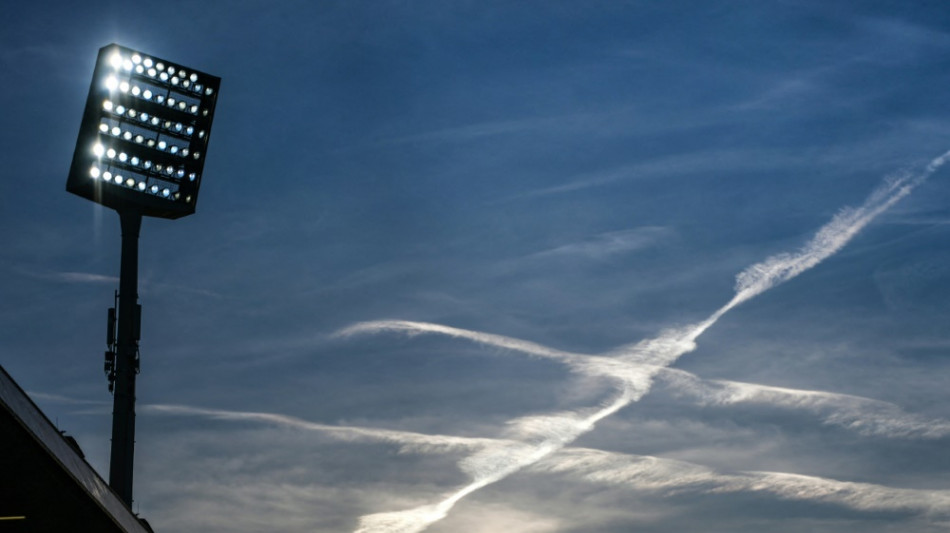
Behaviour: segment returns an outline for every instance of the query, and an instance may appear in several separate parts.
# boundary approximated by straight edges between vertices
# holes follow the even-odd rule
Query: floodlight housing
[[[119,211],[135,210],[146,216],[175,219],[194,213],[196,206],[220,82],[220,78],[116,44],[100,48],[65,189],[70,192]]]

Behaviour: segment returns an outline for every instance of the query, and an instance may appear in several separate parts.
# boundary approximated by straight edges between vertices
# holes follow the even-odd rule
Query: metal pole
[[[135,381],[138,370],[138,348],[140,316],[140,308],[137,302],[138,239],[142,216],[139,211],[132,209],[119,210],[122,236],[117,339],[115,370],[115,384],[109,484],[122,500],[131,507],[132,503],[132,493],[135,415]]]

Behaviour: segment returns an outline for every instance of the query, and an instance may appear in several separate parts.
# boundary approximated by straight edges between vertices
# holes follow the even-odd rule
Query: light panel
[[[113,44],[100,49],[67,184],[68,191],[115,209],[137,208],[143,215],[177,219],[194,212],[201,181],[220,80],[216,77],[148,54]]]

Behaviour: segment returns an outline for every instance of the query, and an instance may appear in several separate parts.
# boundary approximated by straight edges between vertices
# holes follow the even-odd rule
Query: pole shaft
[[[135,420],[135,381],[138,368],[138,341],[137,336],[138,306],[137,301],[138,241],[142,215],[138,211],[126,209],[119,211],[122,237],[117,336],[114,402],[109,485],[130,508],[132,504],[132,492]]]

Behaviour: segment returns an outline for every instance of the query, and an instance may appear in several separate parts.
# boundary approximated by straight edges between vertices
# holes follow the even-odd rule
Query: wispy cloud
[[[532,424],[531,430],[538,437],[529,448],[521,449],[520,453],[477,453],[461,462],[461,467],[473,477],[473,482],[439,502],[403,511],[372,514],[362,517],[357,533],[413,533],[421,531],[445,516],[455,503],[469,494],[538,462],[563,448],[594,427],[597,422],[643,397],[650,389],[653,379],[663,367],[673,364],[680,356],[695,349],[695,340],[730,310],[815,266],[838,251],[874,219],[909,193],[950,158],[949,151],[929,163],[924,170],[916,174],[906,173],[888,178],[860,207],[844,209],[825,225],[797,252],[774,255],[749,267],[737,276],[734,297],[706,319],[688,326],[666,330],[657,337],[613,350],[607,357],[578,355],[554,350],[535,344],[482,334],[463,333],[452,328],[430,324],[422,326],[426,331],[467,338],[490,344],[494,342],[538,356],[561,360],[581,372],[612,378],[620,383],[621,393],[607,405],[588,415],[577,412],[552,415]],[[391,330],[414,331],[419,323],[387,321],[357,324],[341,331],[343,335]]]
[[[159,283],[154,283],[149,280],[142,280],[142,287],[163,292],[174,292],[191,297],[197,296],[219,300],[228,299],[228,297],[219,293],[210,290],[191,287],[177,284]]]
[[[684,494],[763,493],[787,500],[815,502],[838,505],[861,511],[892,511],[944,516],[950,515],[950,491],[896,488],[874,484],[850,482],[789,473],[755,471],[732,473],[722,473],[706,467],[686,462],[656,457],[631,455],[580,448],[569,448],[530,467],[530,473],[561,473],[576,479],[638,491],[668,494]]]
[[[29,277],[62,283],[81,284],[113,284],[117,285],[120,281],[118,277],[94,273],[68,271],[64,272],[46,271],[37,271],[21,268],[18,272]],[[147,279],[141,279],[141,285],[142,289],[152,289],[164,291],[174,291],[194,296],[200,296],[220,299],[224,296],[212,291],[165,283],[154,283]]]
[[[66,283],[102,284],[107,283],[112,284],[116,284],[120,281],[118,277],[84,272],[53,272],[31,273],[23,271],[32,277]]]
[[[560,184],[528,191],[505,198],[505,201],[562,194],[634,179],[655,179],[688,174],[707,173],[714,169],[718,172],[738,172],[761,171],[771,169],[778,165],[789,168],[803,164],[800,160],[778,152],[769,151],[714,150],[702,152],[680,153],[642,162],[579,175],[575,179]]]
[[[80,399],[56,394],[28,391],[28,395],[32,398],[57,403],[79,405],[98,405],[103,406],[108,405],[111,403],[103,401]]]
[[[527,258],[542,259],[579,257],[589,259],[603,259],[616,254],[627,253],[651,247],[661,240],[668,237],[672,231],[669,227],[650,226],[599,234],[583,241],[566,244],[532,254]]]
[[[937,29],[932,25],[916,24],[903,17],[868,17],[857,20],[859,25],[869,33],[868,38],[877,41],[885,40],[897,46],[887,47],[889,54],[883,56],[879,50],[875,53],[870,53],[863,57],[865,61],[883,63],[901,61],[913,61],[918,59],[922,51],[932,48],[943,50],[950,48],[950,33]]]
[[[529,133],[533,135],[563,135],[568,133],[590,137],[612,136],[621,133],[625,135],[656,135],[663,132],[687,130],[700,126],[719,123],[723,118],[717,116],[703,117],[692,114],[673,119],[665,115],[661,121],[653,111],[638,106],[608,104],[607,108],[540,116],[526,116],[514,119],[494,120],[459,125],[428,131],[409,134],[388,136],[376,142],[381,146],[422,143],[456,143],[476,141],[480,139]]]
[[[774,109],[786,103],[791,99],[808,96],[820,92],[821,86],[816,80],[819,74],[826,69],[821,69],[814,72],[802,73],[790,78],[780,80],[763,92],[748,100],[734,106],[735,109],[744,111],[751,110]]]

